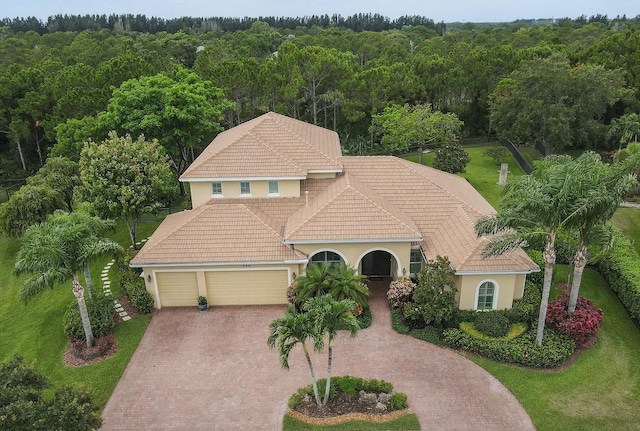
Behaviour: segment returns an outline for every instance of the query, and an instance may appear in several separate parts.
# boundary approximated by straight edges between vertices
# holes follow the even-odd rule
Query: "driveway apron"
[[[299,345],[291,352],[289,372],[280,368],[278,353],[267,347],[268,323],[284,314],[285,306],[216,307],[200,313],[195,307],[164,309],[155,312],[149,327],[124,372],[103,412],[103,431],[130,430],[281,430],[288,397],[300,387],[311,383],[309,368]],[[332,375],[348,375],[387,380],[399,391],[407,394],[410,407],[418,416],[423,430],[535,430],[531,420],[516,398],[492,376],[475,364],[456,353],[392,331],[384,287],[372,285],[371,302],[374,323],[351,340],[345,332],[339,333],[334,350]],[[324,377],[326,370],[326,353],[312,355],[317,377]]]

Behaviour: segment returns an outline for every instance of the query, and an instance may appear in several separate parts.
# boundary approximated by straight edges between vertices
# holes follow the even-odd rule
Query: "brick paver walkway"
[[[301,349],[297,346],[290,355],[290,371],[280,369],[277,352],[267,349],[268,322],[283,315],[285,306],[261,306],[257,307],[216,307],[203,314],[194,308],[163,309],[155,314],[145,334],[103,412],[103,431],[124,430],[280,430],[289,395],[299,387],[310,383],[310,374]],[[354,340],[340,333],[334,351],[333,375],[350,375],[388,380],[397,390],[408,394],[410,407],[418,416],[423,430],[534,430],[532,422],[520,404],[508,390],[484,370],[456,353],[394,332],[390,327],[390,317],[382,289],[376,289],[371,300],[374,319],[371,327],[361,331]],[[314,355],[315,372],[323,378],[326,370],[326,355]]]

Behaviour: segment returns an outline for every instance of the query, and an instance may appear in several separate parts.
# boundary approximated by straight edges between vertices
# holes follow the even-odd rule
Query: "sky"
[[[44,21],[51,15],[60,14],[72,15],[125,13],[140,14],[168,19],[185,16],[196,17],[211,17],[215,16],[232,17],[287,16],[294,17],[336,13],[347,16],[357,13],[378,13],[393,19],[403,15],[421,15],[432,19],[437,22],[508,22],[520,19],[579,17],[585,15],[607,14],[610,18],[625,15],[632,18],[640,14],[640,1],[636,0],[454,0],[324,0],[320,1],[298,0],[234,0],[230,1],[214,0],[2,0],[0,7],[0,18],[10,18],[34,16]]]

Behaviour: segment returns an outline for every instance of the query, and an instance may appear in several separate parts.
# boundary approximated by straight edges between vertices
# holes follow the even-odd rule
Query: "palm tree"
[[[349,331],[351,337],[355,337],[360,328],[356,318],[352,312],[356,305],[354,301],[348,299],[337,301],[329,295],[313,298],[305,302],[303,307],[312,317],[322,335],[328,334],[328,361],[324,400],[322,405],[326,405],[329,399],[332,367],[332,357],[334,340],[338,333],[338,330],[345,329]]]
[[[493,235],[482,253],[486,256],[498,255],[527,244],[527,240],[543,235],[545,241],[543,256],[545,264],[542,295],[536,337],[536,343],[541,346],[543,336],[554,265],[556,259],[555,240],[559,230],[565,228],[570,220],[570,210],[577,197],[575,185],[574,171],[571,167],[571,158],[567,156],[551,156],[537,163],[535,171],[529,176],[520,177],[512,181],[507,187],[501,201],[502,209],[495,215],[482,217],[476,222],[475,229],[478,236]]]
[[[335,266],[331,269],[331,286],[329,292],[332,297],[336,300],[350,299],[363,308],[367,307],[370,292],[367,286],[362,283],[367,277],[358,274],[354,268],[350,267],[343,263],[339,265]]]
[[[309,299],[329,293],[332,285],[331,275],[333,267],[333,264],[324,262],[319,264],[309,264],[306,269],[305,275],[296,278],[294,291],[296,296],[296,304],[302,304]]]
[[[313,389],[316,403],[320,407],[321,402],[318,390],[317,382],[311,358],[306,343],[307,338],[312,340],[314,350],[319,352],[323,350],[324,345],[323,338],[323,333],[319,332],[316,323],[311,314],[298,312],[293,306],[289,306],[284,317],[273,321],[269,324],[270,332],[268,339],[268,344],[270,348],[277,347],[280,358],[280,363],[283,368],[289,370],[289,356],[292,350],[297,344],[301,344],[303,349],[304,354],[311,372]]]
[[[580,197],[575,201],[570,223],[575,226],[578,232],[578,246],[574,259],[574,273],[567,312],[571,315],[575,310],[583,272],[589,258],[588,245],[589,243],[605,252],[611,247],[614,238],[611,227],[605,223],[611,218],[626,195],[636,182],[635,178],[623,168],[610,167],[602,162],[600,156],[593,152],[586,152],[574,161],[575,176],[580,190]]]
[[[72,278],[72,291],[77,301],[83,325],[87,346],[92,346],[94,342],[93,334],[84,297],[84,289],[78,278],[77,272],[83,269],[86,262],[91,259],[107,254],[115,254],[122,251],[121,246],[113,241],[105,238],[100,238],[95,235],[96,226],[107,223],[97,217],[76,213],[56,212],[43,223],[31,226],[25,233],[22,246],[18,254],[14,269],[17,275],[28,273],[36,275],[25,281],[24,285],[20,292],[20,297],[26,301],[47,288],[52,288],[57,284]]]

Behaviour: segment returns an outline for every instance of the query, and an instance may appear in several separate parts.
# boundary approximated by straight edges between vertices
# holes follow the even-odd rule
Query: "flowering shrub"
[[[288,286],[287,293],[287,298],[289,305],[291,305],[295,306],[296,304],[296,296],[294,288],[295,288],[295,282]]]
[[[570,317],[567,311],[569,295],[563,294],[548,305],[546,321],[548,325],[554,328],[559,332],[572,338],[578,347],[586,347],[590,338],[597,333],[603,318],[603,310],[595,307],[592,301],[586,298],[578,297],[575,311]]]
[[[411,280],[410,278],[405,277],[401,277],[391,282],[389,289],[387,293],[387,297],[390,303],[393,308],[401,308],[411,297],[411,295],[416,286]]]

